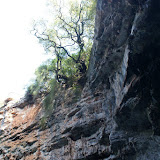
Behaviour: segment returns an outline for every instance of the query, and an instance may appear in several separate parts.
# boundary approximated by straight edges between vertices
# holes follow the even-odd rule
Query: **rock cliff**
[[[86,84],[82,92],[81,97],[78,102],[73,103],[72,98],[59,101],[47,120],[43,120],[43,116],[44,112],[41,107],[42,99],[33,104],[25,102],[15,105],[7,104],[0,109],[0,159],[8,160],[104,160],[156,160],[160,159],[160,70],[160,0],[98,0],[95,27],[95,34]],[[46,127],[42,127],[44,123]]]

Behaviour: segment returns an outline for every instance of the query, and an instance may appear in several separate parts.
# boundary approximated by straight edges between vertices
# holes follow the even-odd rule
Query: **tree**
[[[94,14],[93,10],[95,3],[94,1],[74,1],[70,1],[70,5],[67,5],[68,10],[64,5],[66,5],[65,1],[57,1],[53,0],[55,1],[50,1],[50,3],[54,4],[55,13],[54,16],[54,20],[51,25],[43,22],[34,24],[33,29],[34,35],[38,38],[40,43],[42,43],[47,53],[51,53],[54,54],[55,58],[52,62],[52,65],[49,70],[55,72],[55,77],[59,83],[63,83],[68,84],[70,76],[72,79],[76,72],[82,75],[86,73],[88,63],[89,55],[92,44],[94,25]],[[70,64],[70,66],[66,65]]]
[[[45,63],[39,66],[37,70],[35,71],[36,79],[34,80],[34,84],[33,82],[27,89],[26,96],[28,99],[34,99],[36,98],[38,94],[48,93],[50,90],[50,83],[53,77],[51,75],[49,71],[49,67],[48,62]]]

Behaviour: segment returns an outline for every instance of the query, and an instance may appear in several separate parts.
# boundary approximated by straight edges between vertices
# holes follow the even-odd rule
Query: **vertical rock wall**
[[[77,103],[73,103],[69,89],[65,94],[61,95],[59,101],[48,119],[43,121],[43,112],[41,108],[41,103],[33,104],[18,105],[7,109],[6,107],[0,109],[0,124],[7,127],[1,128],[0,137],[0,159],[21,160],[85,160],[160,160],[160,84],[159,86],[160,78],[160,0],[98,0],[97,7],[94,42],[87,76],[88,80],[84,88],[80,99]],[[42,126],[45,122],[45,127]]]
[[[106,131],[109,135],[110,146],[113,153],[113,157],[117,157],[119,159],[143,159],[147,160],[156,159],[160,159],[159,145],[160,125],[160,76],[160,16],[160,1],[156,0],[107,0],[109,1],[99,0],[97,6],[97,12],[95,32],[95,37],[90,64],[88,76],[89,82],[89,87],[94,94],[99,90],[103,92],[104,100],[101,107],[104,109],[108,121],[112,121],[112,128],[110,132],[107,128]],[[117,159],[115,158],[109,158],[112,159]]]

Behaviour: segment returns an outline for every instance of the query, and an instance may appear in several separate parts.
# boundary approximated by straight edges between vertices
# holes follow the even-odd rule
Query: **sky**
[[[38,41],[30,32],[33,20],[44,18],[48,15],[48,12],[46,4],[46,0],[5,0],[0,2],[0,100],[3,100],[8,97],[18,98],[23,96],[25,91],[24,90],[25,86],[27,86],[33,77],[35,69],[45,60],[47,59],[47,54],[46,56],[43,48],[38,42]]]

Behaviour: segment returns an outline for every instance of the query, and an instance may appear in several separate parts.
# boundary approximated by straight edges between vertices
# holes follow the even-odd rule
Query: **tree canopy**
[[[95,7],[96,1],[91,0],[87,1],[82,0],[82,1],[78,0],[70,1],[63,1],[49,0],[49,6],[51,6],[53,12],[53,16],[52,20],[46,21],[39,21],[34,23],[32,32],[39,40],[39,41],[43,46],[47,54],[52,54],[54,58],[49,60],[38,68],[35,73],[36,75],[36,79],[34,83],[27,88],[29,92],[35,95],[40,92],[48,92],[52,88],[51,85],[54,78],[58,82],[56,83],[62,84],[66,86],[72,86],[76,83],[80,83],[82,86],[85,82],[85,77],[88,66],[89,60],[93,39],[94,29],[94,25]]]

